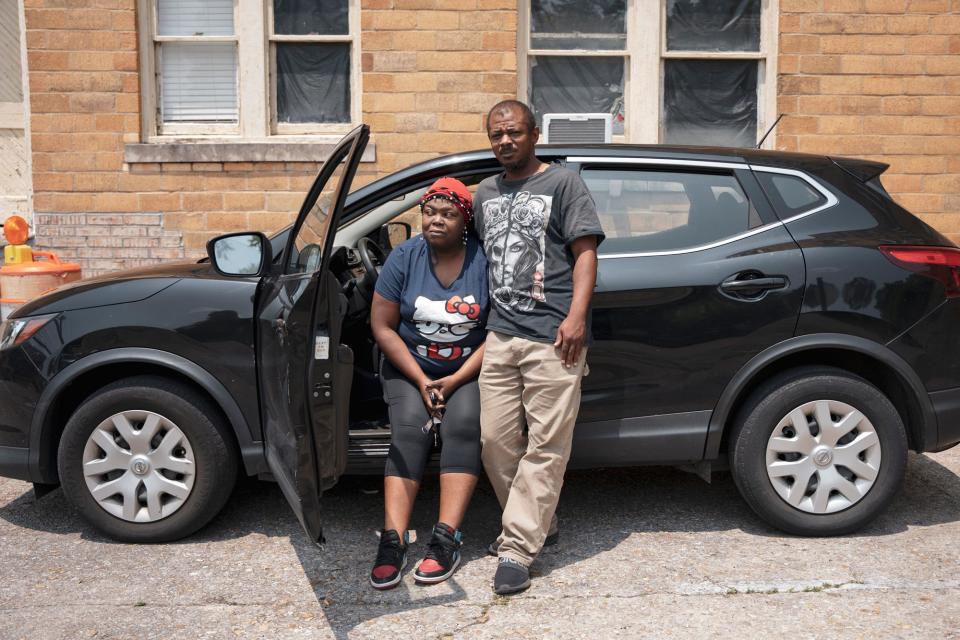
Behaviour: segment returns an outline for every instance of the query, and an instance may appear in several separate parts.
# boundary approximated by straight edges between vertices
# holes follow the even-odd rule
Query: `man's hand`
[[[569,314],[559,326],[556,339],[553,346],[559,349],[562,362],[564,366],[569,367],[575,366],[579,359],[580,354],[586,342],[586,323],[584,318],[577,318]]]
[[[561,361],[566,368],[576,366],[587,339],[586,330],[586,321],[590,308],[590,302],[596,281],[597,265],[596,247],[598,242],[595,236],[589,235],[574,239],[569,246],[574,259],[573,278],[573,296],[568,314],[559,326],[554,346],[560,350]]]

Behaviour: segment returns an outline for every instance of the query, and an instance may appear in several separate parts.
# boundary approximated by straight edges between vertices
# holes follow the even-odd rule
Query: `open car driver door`
[[[310,189],[292,229],[281,261],[262,282],[258,306],[258,375],[262,400],[261,409],[266,463],[310,538],[317,543],[323,542],[320,503],[321,492],[333,486],[346,467],[350,386],[352,380],[353,354],[347,346],[339,344],[345,303],[337,278],[329,270],[329,260],[344,202],[369,136],[369,128],[362,124],[344,137],[330,154]]]

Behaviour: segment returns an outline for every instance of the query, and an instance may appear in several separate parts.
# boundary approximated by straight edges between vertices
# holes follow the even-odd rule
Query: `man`
[[[551,542],[556,540],[555,510],[570,452],[590,331],[590,303],[597,273],[596,245],[604,238],[592,198],[579,175],[558,165],[544,164],[533,152],[540,133],[531,110],[521,102],[510,100],[496,104],[487,115],[487,131],[493,151],[505,172],[482,181],[475,196],[475,224],[487,254],[491,300],[486,351],[480,376],[482,460],[503,510],[501,535],[493,545],[499,558],[493,589],[498,595],[519,592],[530,586],[529,568],[550,534]]]

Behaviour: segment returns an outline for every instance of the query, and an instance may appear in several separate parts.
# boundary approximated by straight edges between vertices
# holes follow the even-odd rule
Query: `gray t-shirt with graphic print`
[[[476,228],[487,255],[491,305],[487,328],[504,334],[550,343],[555,341],[558,328],[569,312],[572,299],[574,258],[569,248],[571,241],[584,236],[595,235],[599,244],[604,238],[592,197],[579,174],[558,165],[551,165],[545,170],[518,182],[506,180],[503,173],[483,180],[478,187],[474,199]],[[591,317],[588,312],[588,337]]]

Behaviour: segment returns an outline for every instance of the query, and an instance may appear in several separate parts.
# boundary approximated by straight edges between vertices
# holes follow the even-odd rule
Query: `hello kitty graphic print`
[[[529,311],[539,302],[545,302],[545,236],[552,206],[552,196],[531,194],[528,190],[510,194],[482,202],[484,222],[484,247],[487,255],[492,298],[499,305],[520,311]]]
[[[415,309],[413,317],[416,328],[426,343],[417,345],[417,354],[430,360],[451,361],[467,357],[473,351],[470,346],[457,345],[475,328],[479,326],[480,306],[475,300],[474,296],[470,295],[465,298],[454,296],[446,300],[435,301],[420,295],[415,302]]]
[[[387,300],[399,304],[400,320],[397,332],[423,371],[433,378],[448,375],[461,367],[466,360],[484,342],[489,303],[486,259],[475,237],[470,235],[461,274],[448,287],[440,283],[434,273],[427,244],[422,236],[415,237],[398,246],[390,253],[377,281],[376,292]]]

